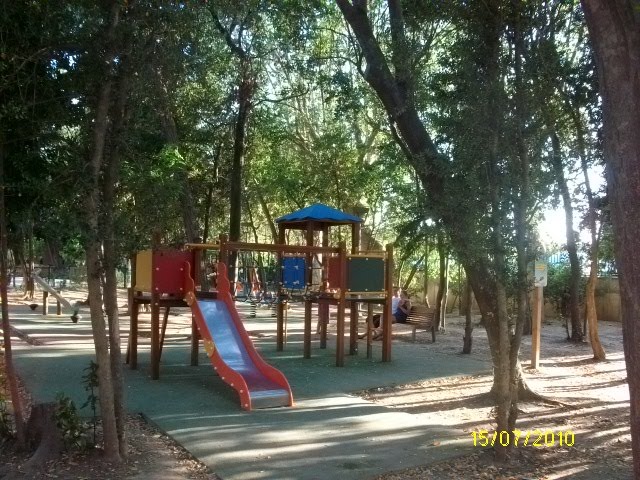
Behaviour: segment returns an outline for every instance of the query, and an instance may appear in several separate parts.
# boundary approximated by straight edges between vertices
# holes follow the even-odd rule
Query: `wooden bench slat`
[[[435,324],[434,318],[435,314],[435,309],[424,306],[417,305],[412,307],[405,323],[413,327],[412,336],[413,340],[416,341],[416,331],[418,328],[425,329],[425,331],[431,330],[432,336],[432,340],[435,344],[436,339]]]

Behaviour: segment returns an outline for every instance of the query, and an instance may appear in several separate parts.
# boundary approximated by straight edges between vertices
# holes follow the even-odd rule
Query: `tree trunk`
[[[424,257],[421,257],[418,261],[414,262],[410,270],[407,278],[402,287],[403,290],[408,290],[414,277],[417,272],[419,266]]]
[[[573,210],[571,202],[571,197],[564,173],[559,138],[555,132],[552,135],[552,147],[553,151],[551,157],[557,183],[562,196],[565,215],[567,247],[571,270],[569,290],[569,307],[571,330],[571,335],[570,340],[573,342],[582,342],[584,338],[580,317],[580,303],[579,299],[580,293],[581,267],[577,252],[576,237],[576,233],[573,227]]]
[[[587,200],[587,205],[586,222],[589,228],[591,239],[591,244],[589,250],[590,271],[585,290],[585,323],[583,327],[588,334],[595,361],[604,361],[607,357],[599,338],[598,329],[598,321],[595,300],[595,294],[598,277],[598,255],[600,236],[599,230],[597,224],[597,212],[591,187],[588,171],[588,167],[584,143],[584,133],[578,112],[575,112],[574,118],[576,129],[578,148],[585,185]]]
[[[271,235],[273,243],[278,243],[278,231],[266,201],[260,190],[262,188],[258,185],[256,185],[255,193],[257,198],[259,202],[264,216],[265,216]]]
[[[31,211],[29,211],[29,216],[27,220],[27,256],[25,264],[25,271],[26,283],[25,297],[30,300],[34,300],[35,290],[35,283],[33,278],[34,266],[33,230],[33,221]]]
[[[207,188],[207,193],[205,201],[204,216],[202,238],[202,243],[207,243],[209,236],[211,210],[213,199],[213,193],[214,187],[213,183],[210,183]]]
[[[414,103],[411,74],[417,75],[406,41],[400,0],[387,0],[391,38],[390,61],[380,46],[368,17],[366,1],[350,2],[346,0],[335,0],[344,17],[351,27],[361,49],[366,65],[363,75],[384,106],[397,142],[420,179],[423,189],[433,200],[446,198],[447,187],[451,177]],[[510,377],[513,371],[509,368],[511,344],[506,304],[507,300],[503,278],[505,265],[501,226],[506,212],[502,212],[497,185],[492,185],[492,200],[484,206],[491,210],[493,232],[486,237],[471,228],[476,219],[466,206],[453,208],[445,202],[437,201],[433,203],[434,212],[441,220],[456,254],[467,272],[487,330],[494,367],[494,389],[497,399],[496,430],[508,430],[508,419],[511,408]],[[501,6],[497,1],[487,0],[480,11],[485,16],[477,21],[482,28],[482,50],[478,55],[479,69],[478,93],[486,101],[483,128],[486,133],[487,152],[483,151],[481,162],[486,169],[494,169],[499,161],[496,150],[500,132],[500,112],[505,111],[501,103],[502,87],[500,75],[500,54],[504,20]],[[495,454],[498,460],[506,459],[506,449],[498,449]],[[492,172],[492,183],[498,182],[498,172]]]
[[[592,236],[592,240],[590,250],[590,272],[585,291],[585,313],[587,324],[588,334],[594,356],[594,360],[598,361],[602,361],[606,360],[606,354],[599,339],[598,328],[598,321],[595,300],[595,293],[598,277],[597,278],[598,268],[598,246],[599,240],[596,233],[596,237]]]
[[[58,458],[64,449],[64,442],[60,429],[56,426],[55,416],[57,405],[56,403],[41,403],[33,406],[30,415],[27,426],[27,431],[29,436],[28,443],[33,446],[37,446],[35,452],[23,466],[22,470],[29,475],[35,477],[35,474],[41,472],[47,467],[47,463]]]
[[[629,0],[582,0],[596,59],[603,110],[604,142],[604,157],[608,167],[607,172],[608,185],[611,198],[611,211],[615,237],[616,258],[619,271],[623,328],[623,342],[629,383],[631,412],[630,416],[634,470],[635,478],[640,478],[640,347],[640,261],[637,253],[640,249],[640,224],[637,220],[640,216],[640,136],[637,131],[640,126],[640,17],[637,10],[637,2]]]
[[[428,294],[429,272],[429,265],[430,247],[429,240],[427,237],[425,240],[424,273],[424,303],[429,309],[430,307]]]
[[[508,426],[508,432],[515,429],[518,413],[517,409],[520,380],[522,376],[519,368],[518,355],[528,312],[528,299],[529,293],[528,270],[530,226],[527,220],[530,206],[530,161],[526,135],[526,126],[527,120],[530,116],[527,99],[527,92],[523,78],[522,65],[526,55],[526,48],[523,35],[523,16],[522,12],[523,2],[513,2],[514,10],[513,14],[514,68],[515,77],[514,86],[516,130],[516,143],[517,159],[514,164],[520,193],[514,202],[514,211],[516,254],[517,260],[516,293],[517,312],[514,329],[510,339],[509,358],[509,384],[511,404],[509,409]]]
[[[463,347],[462,354],[470,354],[472,350],[472,339],[473,327],[471,310],[472,296],[472,291],[471,286],[469,280],[465,281],[464,296],[464,301],[465,327],[465,331],[463,339]]]
[[[234,142],[232,164],[230,176],[230,208],[229,241],[239,241],[241,236],[241,226],[243,191],[243,171],[245,159],[246,141],[246,130],[249,119],[254,88],[254,82],[249,76],[249,65],[244,65],[240,68],[243,72],[238,90],[238,111],[234,127]],[[236,279],[237,251],[229,253],[229,278]]]
[[[438,234],[437,241],[437,248],[439,256],[439,284],[435,302],[435,317],[437,320],[437,327],[439,330],[444,328],[442,321],[443,299],[445,295],[446,281],[446,255],[444,241],[442,234]]]
[[[13,409],[16,428],[16,435],[19,446],[24,446],[25,442],[25,430],[23,406],[18,387],[18,381],[13,362],[12,353],[11,333],[8,303],[8,280],[7,276],[8,264],[7,260],[8,254],[7,242],[8,234],[6,221],[5,200],[4,165],[4,139],[0,135],[0,290],[3,338],[4,346],[4,361],[8,386]]]
[[[127,456],[126,423],[126,413],[124,395],[124,378],[122,360],[120,326],[117,299],[117,278],[116,274],[117,260],[114,226],[115,196],[115,187],[118,181],[121,159],[121,137],[124,130],[125,116],[125,109],[129,93],[129,83],[125,73],[121,73],[113,115],[113,127],[110,142],[112,148],[109,156],[104,158],[102,225],[103,229],[103,259],[105,284],[104,285],[104,303],[108,321],[110,364],[113,387],[114,409],[120,456],[124,458]],[[124,59],[120,61],[123,69]]]
[[[458,272],[457,293],[458,315],[464,315],[463,302],[463,296],[462,265],[458,260]]]
[[[446,327],[446,321],[447,307],[449,295],[449,256],[448,249],[445,253],[444,278],[441,278],[440,282],[443,287],[442,305],[440,311],[441,316],[440,327],[440,331],[445,331]]]
[[[92,149],[89,161],[88,189],[86,195],[85,210],[87,226],[87,235],[86,252],[88,293],[93,336],[98,366],[99,390],[99,400],[103,430],[105,457],[111,461],[120,461],[119,442],[115,416],[114,391],[106,327],[103,311],[103,300],[101,283],[103,267],[101,260],[102,243],[100,226],[101,204],[101,191],[100,184],[108,126],[108,117],[113,85],[113,80],[108,72],[98,90],[97,101],[92,129]],[[110,10],[105,43],[108,58],[103,59],[108,69],[116,55],[115,40],[115,30],[119,20],[119,2],[112,2]]]
[[[213,200],[213,194],[215,185],[218,181],[219,163],[222,151],[222,142],[220,142],[217,147],[212,170],[213,172],[213,179],[208,186],[204,212],[202,239],[202,243],[206,243],[209,238],[209,233]]]

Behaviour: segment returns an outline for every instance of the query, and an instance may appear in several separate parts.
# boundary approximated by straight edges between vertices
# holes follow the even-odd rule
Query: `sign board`
[[[548,270],[547,263],[545,262],[536,261],[534,264],[534,287],[547,287],[547,282]]]

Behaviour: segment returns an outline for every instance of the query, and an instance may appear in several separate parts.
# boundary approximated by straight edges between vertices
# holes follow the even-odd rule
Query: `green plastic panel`
[[[362,293],[371,292],[382,292],[385,290],[384,285],[384,274],[385,264],[383,258],[375,257],[349,257],[347,260],[347,292],[354,292]]]

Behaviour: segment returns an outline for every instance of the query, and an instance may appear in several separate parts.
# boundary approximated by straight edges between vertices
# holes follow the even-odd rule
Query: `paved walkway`
[[[189,366],[189,342],[184,329],[175,331],[168,336],[163,352],[160,381],[149,380],[149,345],[143,341],[139,353],[139,371],[126,370],[127,408],[132,412],[141,412],[225,480],[266,479],[321,479],[332,478],[365,479],[384,472],[420,465],[463,453],[471,449],[468,437],[438,424],[438,417],[410,414],[376,405],[351,394],[359,390],[418,381],[424,379],[488,371],[488,364],[457,354],[431,353],[428,345],[395,343],[392,350],[393,362],[382,364],[379,344],[374,349],[374,360],[366,359],[364,353],[346,357],[345,368],[335,368],[335,347],[330,342],[327,350],[320,350],[316,341],[311,359],[302,359],[302,321],[289,317],[289,343],[284,352],[275,352],[274,319],[266,317],[246,321],[247,330],[268,335],[254,340],[265,359],[284,372],[293,390],[295,407],[245,412],[240,409],[235,393],[216,377],[203,351],[198,368]],[[18,372],[37,401],[50,401],[60,392],[70,395],[80,406],[86,398],[81,379],[85,369],[94,355],[88,317],[73,325],[67,317],[43,316],[19,305],[11,312],[14,327],[39,344],[31,345],[18,341],[13,347]]]

